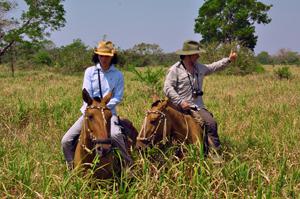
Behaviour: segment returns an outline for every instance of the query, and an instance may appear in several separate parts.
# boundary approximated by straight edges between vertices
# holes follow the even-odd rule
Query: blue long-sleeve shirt
[[[124,78],[122,73],[112,65],[110,67],[107,71],[103,71],[99,64],[95,65],[97,66],[92,66],[86,69],[85,71],[82,89],[86,89],[91,97],[93,98],[98,97],[100,97],[100,93],[98,75],[98,69],[100,69],[100,75],[101,85],[102,95],[103,97],[109,93],[109,91],[113,93],[112,97],[108,103],[107,106],[111,110],[113,115],[117,115],[116,110],[116,105],[120,103],[123,97],[124,89]],[[87,105],[84,101],[83,105],[80,110],[83,114],[85,110],[87,106]]]

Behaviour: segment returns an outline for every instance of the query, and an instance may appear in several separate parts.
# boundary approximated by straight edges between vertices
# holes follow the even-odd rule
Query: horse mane
[[[167,101],[167,106],[171,107],[172,108],[181,113],[185,114],[190,115],[190,112],[185,110],[184,110],[177,105],[173,104],[167,97],[166,99],[162,99],[156,100],[156,101],[152,103],[151,108],[159,106],[159,104],[161,104],[163,102]]]

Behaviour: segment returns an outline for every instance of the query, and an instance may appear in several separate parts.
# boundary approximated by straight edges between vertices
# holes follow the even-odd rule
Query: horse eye
[[[91,120],[93,120],[93,115],[88,115],[88,119]]]
[[[157,124],[156,123],[156,120],[152,120],[149,122],[153,125]]]

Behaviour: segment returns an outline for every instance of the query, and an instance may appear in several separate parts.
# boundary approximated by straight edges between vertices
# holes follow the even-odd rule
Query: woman
[[[84,76],[83,85],[83,89],[85,88],[88,92],[90,96],[94,98],[99,97],[101,98],[112,91],[113,95],[107,105],[107,107],[112,111],[111,126],[111,132],[112,144],[120,149],[121,154],[129,166],[133,161],[127,152],[123,134],[121,133],[121,129],[118,123],[118,119],[116,111],[116,107],[121,101],[123,97],[124,89],[124,78],[122,73],[113,65],[117,63],[117,56],[116,51],[112,42],[110,41],[100,41],[98,47],[94,50],[94,54],[92,60],[95,64],[95,66],[92,66],[86,69]],[[66,133],[63,137],[61,142],[64,155],[69,169],[73,169],[73,163],[74,155],[76,147],[76,142],[80,134],[83,121],[83,114],[73,125]],[[87,106],[88,105],[84,102],[80,110],[84,113]]]

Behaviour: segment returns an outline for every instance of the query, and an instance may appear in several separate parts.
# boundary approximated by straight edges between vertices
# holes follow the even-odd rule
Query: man
[[[208,155],[209,149],[218,153],[214,154],[219,154],[221,146],[217,130],[217,124],[211,113],[205,108],[202,97],[203,93],[202,87],[204,76],[223,69],[236,59],[237,55],[235,52],[231,52],[228,58],[224,58],[218,61],[208,65],[204,65],[197,62],[201,50],[198,42],[190,40],[184,42],[182,50],[175,51],[180,57],[181,61],[180,61],[171,66],[166,77],[163,90],[165,94],[174,104],[179,106],[181,109],[190,111],[193,118],[195,118],[201,127],[205,129],[204,142],[204,149],[205,155]]]

